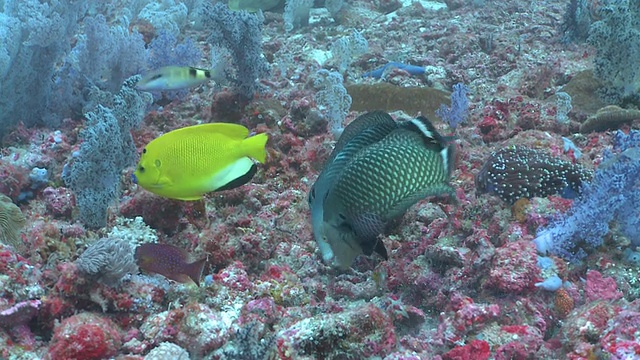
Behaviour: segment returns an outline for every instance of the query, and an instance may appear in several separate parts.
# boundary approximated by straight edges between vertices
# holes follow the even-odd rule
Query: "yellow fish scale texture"
[[[167,148],[162,156],[163,162],[163,167],[175,171],[175,175],[194,176],[208,176],[236,160],[245,154],[241,154],[242,146],[242,140],[233,140],[221,134],[213,134],[203,133],[198,135],[172,142]]]
[[[447,183],[448,179],[443,160],[439,153],[420,146],[413,146],[391,145],[392,146],[380,147],[367,151],[357,158],[347,167],[336,185],[337,196],[342,199],[342,203],[352,212],[364,211],[384,214],[404,200],[422,190],[432,187],[439,187]]]

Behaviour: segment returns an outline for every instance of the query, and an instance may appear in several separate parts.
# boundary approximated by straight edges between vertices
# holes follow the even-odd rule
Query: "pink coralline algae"
[[[493,142],[504,139],[508,136],[507,129],[509,122],[509,108],[506,102],[498,100],[493,100],[490,104],[485,106],[482,110],[482,119],[477,124],[478,129],[482,137],[485,142]]]
[[[623,293],[617,290],[617,285],[615,280],[611,277],[603,278],[602,274],[595,270],[590,270],[587,274],[586,278],[585,293],[586,302],[590,302],[598,300],[615,300],[620,299],[623,295]]]
[[[75,206],[75,197],[69,189],[62,187],[54,188],[52,187],[48,187],[43,190],[42,194],[45,205],[48,212],[55,217],[69,220],[71,219],[72,211]]]
[[[569,353],[575,353],[586,348],[594,348],[603,334],[609,327],[609,321],[616,316],[620,311],[620,306],[604,301],[597,301],[585,305],[571,312],[565,320],[560,332],[559,336],[565,349]]]
[[[7,309],[0,311],[0,327],[6,329],[14,338],[14,339],[27,348],[33,347],[35,343],[35,337],[31,332],[27,324],[36,314],[41,304],[40,300],[30,300],[28,301],[21,302]]]
[[[199,356],[219,348],[230,339],[232,332],[231,324],[223,318],[224,314],[218,311],[214,311],[207,306],[202,304],[192,303],[184,308],[172,310],[155,315],[149,317],[141,327],[141,331],[144,337],[144,341],[153,345],[159,344],[166,341],[172,342]]]
[[[609,322],[608,327],[600,341],[602,348],[616,359],[635,359],[640,358],[640,301],[637,300],[628,305],[630,309],[622,311]]]
[[[245,291],[254,287],[255,286],[249,278],[245,269],[241,262],[235,262],[229,266],[219,273],[214,276],[214,280],[217,282],[220,282],[231,289],[238,291]]]
[[[495,349],[495,360],[523,359],[534,358],[543,341],[543,334],[538,328],[526,325],[509,325],[500,327],[501,337],[509,340]]]
[[[390,353],[396,346],[396,334],[391,320],[377,307],[369,303],[340,313],[319,315],[299,321],[293,325],[278,332],[275,340],[277,348],[277,360],[307,360],[322,358],[334,358],[339,354],[349,357],[362,359],[374,357],[380,357]]]
[[[190,205],[174,200],[157,196],[141,189],[121,203],[119,210],[122,215],[129,218],[142,217],[145,223],[155,229],[171,234],[179,230],[181,224],[180,220],[183,216],[183,208]]]
[[[469,333],[482,330],[486,325],[498,319],[501,313],[499,305],[495,304],[476,304],[471,298],[462,296],[459,294],[454,294],[450,299],[450,310],[454,311],[453,317],[448,313],[443,314],[441,323],[438,328],[438,336],[445,340],[446,344],[452,346],[456,344]]]
[[[111,357],[117,354],[121,346],[122,335],[120,330],[110,319],[91,313],[81,313],[63,320],[59,325],[55,327],[53,336],[49,348],[49,355],[51,360],[82,360],[103,359]]]
[[[497,249],[492,262],[492,267],[489,271],[489,275],[483,287],[496,292],[515,293],[531,292],[535,288],[535,284],[539,278],[540,270],[537,266],[537,254],[534,244],[530,241],[521,240],[507,244]]]
[[[30,170],[25,167],[15,165],[4,158],[0,158],[0,193],[6,195],[15,201],[19,196],[21,192],[27,185],[29,181],[29,172]]]
[[[256,299],[250,301],[242,307],[239,322],[241,324],[248,324],[253,322],[257,322],[268,325],[274,325],[280,320],[283,315],[282,307],[276,304],[272,297],[266,297],[264,298]]]
[[[175,343],[181,346],[193,354],[205,354],[213,350],[220,348],[230,338],[232,331],[230,323],[223,318],[224,314],[218,311],[214,311],[205,305],[201,304],[192,304],[184,308],[184,317],[181,322],[179,329],[175,337]]]
[[[456,347],[443,355],[441,359],[445,360],[488,360],[491,354],[489,345],[486,341],[480,340],[472,340],[469,344],[462,346]]]

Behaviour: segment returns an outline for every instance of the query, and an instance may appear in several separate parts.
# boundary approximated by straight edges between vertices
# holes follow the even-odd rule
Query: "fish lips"
[[[138,184],[138,180],[134,172],[133,174],[132,172],[131,176],[131,180],[134,184]]]

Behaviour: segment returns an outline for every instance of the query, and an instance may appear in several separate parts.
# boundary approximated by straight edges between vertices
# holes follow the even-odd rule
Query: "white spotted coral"
[[[576,164],[552,156],[545,152],[522,146],[510,146],[492,153],[475,178],[477,193],[492,193],[511,205],[521,198],[543,197],[555,194],[559,194],[567,198],[573,198],[580,193],[583,182],[588,182],[594,176],[592,172]]]

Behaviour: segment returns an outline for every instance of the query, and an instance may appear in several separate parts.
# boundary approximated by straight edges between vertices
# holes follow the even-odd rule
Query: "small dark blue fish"
[[[172,245],[152,243],[147,243],[136,247],[135,256],[139,268],[149,272],[157,273],[177,282],[185,283],[192,280],[199,286],[206,258],[201,259],[194,262],[189,263],[189,256],[186,251]]]
[[[411,75],[420,75],[425,73],[426,68],[419,66],[397,62],[390,62],[376,69],[365,73],[361,76],[366,77],[381,78],[387,69],[391,68],[395,68],[406,71]]]

